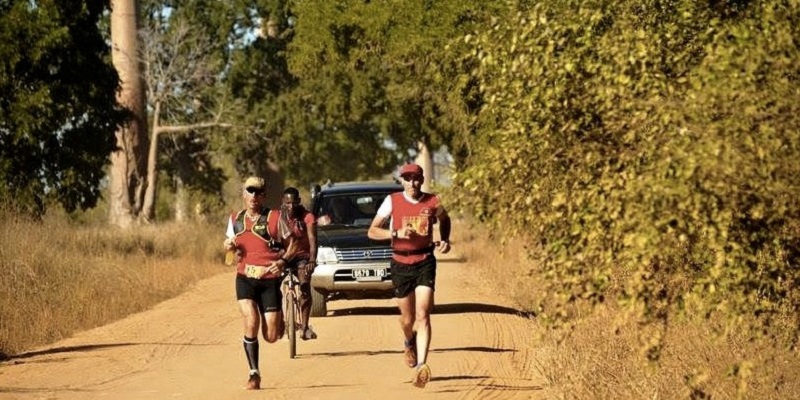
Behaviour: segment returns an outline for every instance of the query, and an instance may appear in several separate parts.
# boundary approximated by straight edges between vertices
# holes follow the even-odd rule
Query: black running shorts
[[[414,291],[417,286],[426,286],[435,289],[436,269],[436,260],[434,256],[429,256],[424,260],[414,264],[407,264],[401,263],[393,259],[390,264],[391,277],[394,287],[394,295],[398,298],[402,298],[407,296]]]
[[[258,306],[261,313],[263,313],[280,310],[280,306],[282,299],[280,288],[281,279],[255,279],[236,274],[236,292],[237,300],[248,299],[255,301]]]

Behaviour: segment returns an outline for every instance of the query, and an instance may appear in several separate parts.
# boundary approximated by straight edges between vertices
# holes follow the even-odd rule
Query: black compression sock
[[[259,345],[258,338],[249,338],[245,336],[243,340],[244,348],[246,354],[250,369],[252,371],[258,370],[259,358]]]

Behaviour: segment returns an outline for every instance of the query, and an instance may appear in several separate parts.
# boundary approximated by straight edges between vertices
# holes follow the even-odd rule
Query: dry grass
[[[700,320],[675,321],[665,334],[665,346],[657,363],[647,361],[642,352],[644,342],[655,332],[627,319],[620,310],[613,307],[591,309],[587,307],[575,309],[576,323],[571,330],[551,330],[538,323],[537,332],[531,332],[532,347],[536,349],[536,367],[548,382],[545,398],[578,399],[800,399],[800,355],[797,350],[791,351],[744,339],[745,335],[735,331],[722,338]],[[518,239],[500,246],[489,238],[475,234],[484,231],[462,224],[454,226],[454,243],[468,261],[481,266],[482,278],[500,282],[520,309],[533,311],[537,302],[539,288],[544,287],[536,267],[526,256],[528,249]]]
[[[78,331],[101,325],[145,309],[186,290],[189,285],[213,274],[222,272],[220,245],[222,225],[156,225],[127,231],[105,226],[75,226],[62,217],[51,217],[39,222],[24,220],[7,213],[0,213],[3,222],[0,231],[0,345],[0,358],[67,337]]]

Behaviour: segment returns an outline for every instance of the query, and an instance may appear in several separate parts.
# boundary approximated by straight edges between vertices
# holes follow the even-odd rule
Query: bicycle
[[[282,308],[285,328],[289,343],[289,357],[293,359],[297,353],[297,332],[302,324],[299,300],[300,293],[299,292],[300,283],[297,274],[297,265],[289,265],[284,270],[282,280],[282,291],[284,292]]]

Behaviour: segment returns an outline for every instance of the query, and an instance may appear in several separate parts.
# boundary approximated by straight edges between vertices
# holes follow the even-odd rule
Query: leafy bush
[[[513,234],[526,234],[537,246],[531,247],[550,283],[538,306],[541,315],[557,323],[567,321],[571,303],[618,301],[644,320],[668,326],[672,317],[689,315],[710,316],[717,312],[735,322],[743,318],[763,333],[785,335],[783,343],[796,344],[800,317],[800,273],[798,268],[800,147],[800,51],[800,1],[584,1],[570,1],[522,3],[482,33],[464,38],[471,46],[484,105],[473,121],[474,134],[465,138],[471,151],[464,171],[456,177],[457,199],[466,211]],[[655,335],[646,354],[657,359],[662,341]]]

